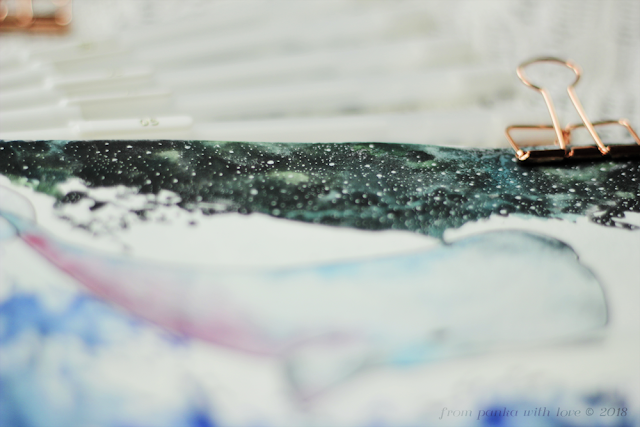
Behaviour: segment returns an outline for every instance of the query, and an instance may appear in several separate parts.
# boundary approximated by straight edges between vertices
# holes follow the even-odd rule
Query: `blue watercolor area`
[[[42,336],[69,334],[80,338],[87,346],[92,347],[106,342],[103,331],[105,317],[113,316],[112,308],[90,296],[82,295],[76,297],[64,311],[58,312],[45,308],[35,294],[17,294],[0,305],[0,320],[3,326],[0,330],[0,345],[8,343],[18,337],[27,330],[31,330]],[[132,319],[126,319],[127,323],[133,327],[138,326],[139,321]]]
[[[191,427],[214,427],[217,425],[210,416],[206,413],[198,410],[194,410],[190,415],[188,419]]]
[[[159,351],[171,351],[185,341],[129,315],[96,298],[78,293],[65,305],[53,308],[44,303],[40,294],[22,292],[14,294],[0,303],[0,411],[0,427],[79,427],[84,426],[107,427],[134,427],[150,425],[165,427],[213,427],[217,425],[208,411],[194,406],[183,389],[174,391],[177,410],[158,407],[153,409],[164,421],[159,423],[150,419],[148,423],[140,424],[140,416],[132,417],[138,421],[132,422],[130,415],[130,398],[145,398],[118,386],[103,387],[101,383],[87,380],[84,370],[91,369],[94,363],[119,363],[107,360],[100,350],[112,348],[125,349],[143,333],[153,332],[159,339]],[[117,370],[119,366],[114,365],[110,367]]]

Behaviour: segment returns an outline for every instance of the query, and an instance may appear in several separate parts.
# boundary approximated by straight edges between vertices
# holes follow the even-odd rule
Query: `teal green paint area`
[[[562,165],[525,166],[517,163],[511,150],[462,149],[420,145],[373,143],[313,144],[186,141],[85,141],[81,142],[41,141],[37,142],[0,142],[0,173],[17,182],[55,196],[60,204],[75,203],[88,196],[82,192],[61,193],[57,185],[71,178],[80,178],[89,188],[127,186],[142,194],[157,194],[162,190],[174,191],[181,199],[179,206],[187,210],[199,210],[208,215],[229,212],[245,214],[257,212],[300,221],[372,230],[393,229],[409,230],[441,238],[445,230],[495,215],[518,215],[532,217],[573,219],[584,215],[596,224],[633,229],[638,227],[623,221],[626,212],[640,212],[640,164],[637,160],[590,162]],[[152,206],[135,211],[143,220],[151,210],[162,208]],[[96,200],[93,209],[99,209],[110,202]]]

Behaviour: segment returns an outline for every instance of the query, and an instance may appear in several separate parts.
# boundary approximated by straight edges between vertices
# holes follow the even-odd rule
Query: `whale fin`
[[[380,358],[364,340],[322,339],[309,341],[297,346],[286,353],[284,360],[284,366],[285,374],[297,398],[304,402],[314,399],[356,375],[361,373],[379,362]]]

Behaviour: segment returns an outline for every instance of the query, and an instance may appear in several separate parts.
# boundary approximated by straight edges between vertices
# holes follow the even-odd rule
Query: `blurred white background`
[[[520,62],[538,56],[554,56],[574,60],[585,72],[576,90],[591,120],[627,117],[637,130],[640,120],[640,2],[631,0],[538,1],[464,0],[450,1],[392,0],[74,0],[71,30],[66,36],[0,34],[0,139],[174,138],[249,141],[380,141],[492,147],[507,147],[503,132],[506,124],[550,122],[541,96],[518,81],[514,70]],[[554,97],[563,123],[578,120],[560,83]],[[557,74],[554,81],[570,81]]]

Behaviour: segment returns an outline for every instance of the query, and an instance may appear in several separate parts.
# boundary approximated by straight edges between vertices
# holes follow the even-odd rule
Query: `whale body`
[[[241,351],[281,358],[287,362],[287,370],[296,386],[308,394],[368,366],[383,363],[420,363],[500,348],[545,343],[586,336],[603,327],[607,321],[606,303],[600,283],[569,246],[553,238],[521,231],[490,232],[466,238],[425,251],[372,259],[281,269],[224,269],[188,268],[108,255],[65,243],[40,228],[33,222],[8,212],[0,212],[24,242],[43,257],[91,291],[141,317],[177,333]]]

